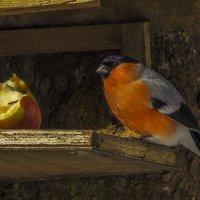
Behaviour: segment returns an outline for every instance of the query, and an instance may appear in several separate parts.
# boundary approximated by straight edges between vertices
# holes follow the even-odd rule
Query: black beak
[[[107,66],[103,64],[102,63],[96,71],[96,73],[97,73],[103,77],[103,79],[106,79],[107,78],[109,74],[109,70]]]

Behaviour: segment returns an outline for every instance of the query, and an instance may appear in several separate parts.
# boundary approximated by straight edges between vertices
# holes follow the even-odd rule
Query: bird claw
[[[175,146],[170,148],[174,151],[180,151],[181,146],[180,148],[180,146]]]

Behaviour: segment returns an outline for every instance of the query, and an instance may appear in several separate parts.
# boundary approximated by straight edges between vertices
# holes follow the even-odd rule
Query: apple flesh
[[[40,128],[41,122],[41,112],[39,107],[35,98],[24,81],[18,77],[14,74],[10,79],[3,83],[0,83],[0,129],[36,129]]]

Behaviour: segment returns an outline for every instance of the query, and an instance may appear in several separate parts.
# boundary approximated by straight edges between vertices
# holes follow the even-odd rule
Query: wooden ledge
[[[165,170],[177,170],[177,167],[161,165],[140,160],[123,157],[112,153],[94,150],[89,151],[79,151],[75,152],[57,151],[30,151],[32,152],[24,151],[0,151],[0,183],[17,181],[27,181],[49,179],[62,179],[66,176],[94,176],[117,175],[137,174],[152,173],[160,173]]]
[[[160,172],[167,170],[177,170],[181,168],[181,164],[178,158],[178,154],[167,147],[148,143],[138,140],[122,138],[110,135],[98,134],[91,130],[0,130],[0,181],[23,180],[32,180],[44,178],[51,178],[75,175],[102,175],[125,174],[151,173]]]
[[[85,131],[77,130],[66,131],[64,130],[1,130],[0,133],[0,150],[11,150],[15,151],[22,150],[57,150],[80,151],[85,151],[90,150],[92,149],[91,142],[92,132],[94,131],[88,130],[83,130]]]
[[[65,27],[40,28],[32,29],[8,30],[0,31],[0,56],[11,56],[20,55],[37,54],[52,53],[71,52],[94,51],[102,50],[117,49],[121,50],[125,54],[131,56],[139,60],[145,64],[150,67],[151,63],[150,48],[150,41],[149,26],[148,22],[141,22],[139,23],[126,23],[118,24],[96,25]]]
[[[11,0],[9,1],[5,0],[1,0],[0,3],[0,15],[10,15],[27,13],[38,12],[54,11],[61,10],[79,9],[86,8],[99,7],[100,5],[100,0]]]
[[[70,152],[83,151],[100,150],[98,151],[113,153],[113,154],[128,158],[132,158],[170,166],[176,166],[180,165],[178,157],[178,153],[174,151],[170,148],[166,146],[149,143],[142,140],[134,139],[123,138],[116,136],[105,134],[100,134],[90,130],[43,130],[0,130],[0,151],[38,151],[42,150],[47,151],[57,151],[61,150]]]
[[[172,166],[177,166],[180,164],[178,159],[177,158],[177,154],[170,148],[166,146],[149,143],[146,142],[142,140],[122,138],[115,136],[103,134],[95,134],[94,132],[93,136],[93,140],[92,141],[93,147],[97,147],[99,149],[103,150],[127,157],[131,158],[135,158],[143,160],[161,164]]]

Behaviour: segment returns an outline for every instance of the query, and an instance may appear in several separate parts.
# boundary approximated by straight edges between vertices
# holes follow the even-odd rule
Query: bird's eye
[[[117,62],[113,61],[107,61],[109,62],[104,62],[103,64],[112,68],[116,67],[118,64]]]
[[[117,62],[113,62],[112,65],[113,67],[117,66]]]

